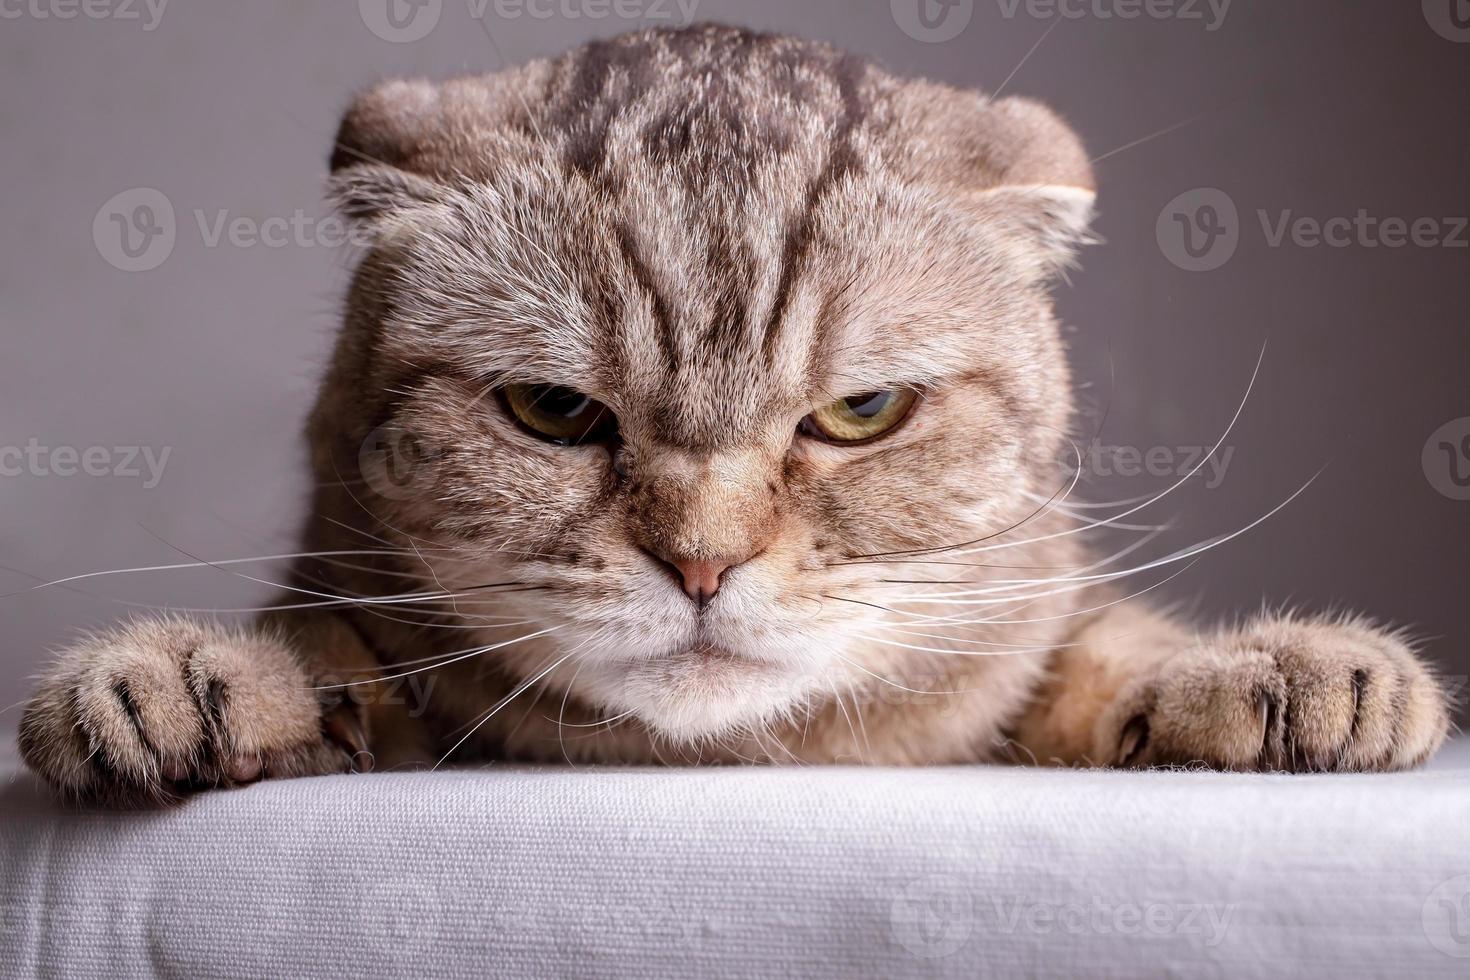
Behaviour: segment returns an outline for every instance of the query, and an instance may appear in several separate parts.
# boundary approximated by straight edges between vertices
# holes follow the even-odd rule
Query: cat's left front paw
[[[1443,742],[1449,727],[1447,698],[1440,684],[1402,640],[1360,622],[1264,619],[1242,630],[1221,634],[1166,661],[1155,671],[1131,683],[1100,721],[1097,733],[1098,762],[1132,767],[1200,764],[1230,770],[1381,771],[1409,768],[1426,760]]]

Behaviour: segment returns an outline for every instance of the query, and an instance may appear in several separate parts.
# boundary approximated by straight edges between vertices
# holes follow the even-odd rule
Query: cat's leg
[[[377,715],[371,697],[353,696],[361,689],[325,687],[346,678],[374,677],[376,664],[351,629],[331,615],[287,616],[276,614],[246,628],[226,628],[213,623],[173,617],[139,620],[88,638],[64,651],[43,675],[39,688],[26,708],[20,727],[20,747],[26,763],[63,793],[76,799],[113,805],[136,805],[170,801],[191,790],[251,782],[257,779],[344,772],[371,765],[369,733]]]
[[[1018,728],[1016,739],[1041,761],[1130,766],[1202,764],[1232,770],[1373,771],[1403,769],[1421,763],[1441,745],[1449,728],[1448,700],[1439,682],[1399,637],[1362,622],[1343,619],[1264,616],[1240,628],[1204,634],[1192,633],[1153,611],[1124,604],[1087,626],[1073,646],[1055,652],[1050,678]]]

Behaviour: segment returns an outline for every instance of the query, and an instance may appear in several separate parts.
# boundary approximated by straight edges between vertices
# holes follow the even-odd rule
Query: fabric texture
[[[988,767],[900,770],[841,768],[616,769],[502,768],[291,780],[203,795],[170,812],[103,813],[64,808],[11,758],[0,764],[0,976],[236,977],[241,976],[839,977],[1470,976],[1470,744],[1459,742],[1423,772],[1375,776],[1308,776],[1048,770]]]

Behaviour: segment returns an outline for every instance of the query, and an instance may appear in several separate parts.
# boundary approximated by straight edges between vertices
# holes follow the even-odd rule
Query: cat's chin
[[[788,713],[812,688],[813,684],[801,670],[743,656],[715,646],[700,645],[654,661],[647,661],[627,669],[619,681],[619,701],[659,735],[674,742],[695,743],[766,724]]]

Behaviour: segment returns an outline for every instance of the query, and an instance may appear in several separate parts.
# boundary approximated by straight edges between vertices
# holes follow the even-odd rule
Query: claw
[[[1368,670],[1363,669],[1354,670],[1352,679],[1353,685],[1353,700],[1352,719],[1350,729],[1350,739],[1357,737],[1362,721],[1362,711],[1364,698],[1369,678]]]
[[[1268,690],[1258,691],[1257,708],[1260,731],[1260,743],[1259,758],[1262,768],[1280,768],[1287,767],[1287,746],[1289,730],[1282,730],[1281,706],[1276,696]]]
[[[1137,715],[1124,726],[1120,739],[1117,764],[1121,766],[1131,766],[1141,755],[1143,750],[1147,745],[1149,730],[1147,715]]]
[[[346,754],[353,772],[367,772],[372,770],[375,760],[369,748],[368,736],[361,720],[353,709],[344,703],[329,711],[322,722],[325,736]]]

